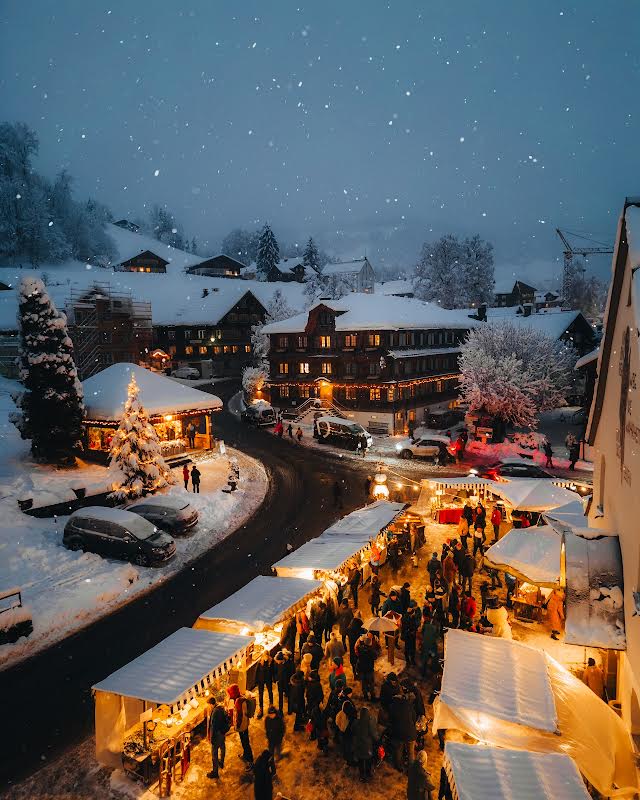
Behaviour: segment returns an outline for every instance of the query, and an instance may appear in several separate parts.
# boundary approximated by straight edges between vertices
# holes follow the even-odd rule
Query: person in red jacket
[[[247,711],[247,705],[246,698],[241,692],[238,684],[231,684],[227,689],[227,694],[234,703],[233,712],[233,722],[234,728],[238,733],[243,752],[240,757],[249,764],[253,764],[253,755],[249,735],[249,717]]]
[[[466,593],[461,603],[462,620],[461,627],[464,628],[469,628],[472,623],[477,611],[477,604],[471,593]]]
[[[500,527],[502,520],[502,514],[498,506],[495,506],[492,512],[490,520],[493,526],[494,534],[494,538],[492,544],[496,543],[499,538]]]
[[[184,486],[185,490],[188,490],[188,486],[190,477],[190,473],[187,464],[183,465],[183,476]]]

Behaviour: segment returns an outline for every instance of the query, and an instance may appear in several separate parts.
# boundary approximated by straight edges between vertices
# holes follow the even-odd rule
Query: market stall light
[[[396,482],[396,487],[399,489],[403,488],[404,484],[400,482]]]
[[[373,494],[374,498],[379,500],[384,499],[388,499],[389,495],[389,491],[388,487],[384,484],[375,484],[373,490]]]
[[[478,474],[478,470],[474,468],[470,468],[469,471],[469,475],[477,476]]]
[[[164,417],[165,422],[166,421],[171,421],[173,420],[173,416],[170,414],[166,415]]]

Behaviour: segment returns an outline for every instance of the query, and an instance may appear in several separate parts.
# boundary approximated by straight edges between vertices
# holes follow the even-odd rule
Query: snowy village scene
[[[5,731],[0,748],[0,799],[17,800],[640,800],[640,117],[640,7],[636,0],[560,2],[263,2],[10,1],[0,5],[0,703]]]

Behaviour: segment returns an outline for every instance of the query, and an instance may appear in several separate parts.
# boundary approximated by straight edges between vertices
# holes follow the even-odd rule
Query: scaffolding
[[[109,283],[96,281],[91,287],[84,289],[73,288],[65,306],[68,322],[69,333],[74,345],[74,356],[80,379],[84,380],[113,363],[126,362],[136,363],[144,358],[152,343],[152,323],[151,302],[134,299],[130,292],[114,292]]]

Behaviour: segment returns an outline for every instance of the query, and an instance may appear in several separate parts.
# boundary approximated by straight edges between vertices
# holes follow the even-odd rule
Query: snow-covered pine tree
[[[267,322],[277,322],[292,317],[296,313],[289,305],[286,298],[280,289],[277,289],[274,293],[266,308],[267,314]]]
[[[19,411],[14,413],[11,419],[19,430],[23,439],[30,439],[33,456],[39,461],[53,463],[73,463],[73,449],[79,446],[82,433],[81,421],[84,413],[83,394],[73,356],[73,345],[68,333],[66,316],[57,310],[41,280],[34,277],[23,277],[19,289],[20,376],[26,390],[15,398]]]
[[[315,272],[319,272],[321,268],[320,263],[320,258],[318,249],[312,237],[310,237],[303,253],[303,264]]]
[[[120,425],[112,440],[110,455],[110,466],[114,472],[114,481],[110,497],[119,501],[139,497],[146,492],[153,492],[174,482],[171,472],[163,458],[157,434],[139,398],[139,388],[133,375],[127,389],[128,395]]]
[[[425,243],[422,248],[420,259],[416,267],[413,281],[414,293],[416,298],[437,303],[443,307],[448,308],[460,307],[459,298],[463,291],[463,282],[460,268],[462,257],[462,247],[457,237],[451,234],[447,234],[437,241],[432,243]]]
[[[570,344],[550,337],[531,327],[506,320],[495,324],[483,323],[471,330],[463,346],[459,363],[461,375],[461,394],[472,410],[484,410],[489,414],[517,426],[535,428],[540,413],[566,404],[566,396],[572,384],[577,353]]]
[[[321,296],[328,295],[328,279],[323,275],[322,270],[311,274],[305,282],[303,293],[304,293],[306,300],[305,304],[308,308],[315,303]]]
[[[494,289],[495,283],[494,276],[493,245],[483,240],[477,234],[472,237],[466,237],[462,244],[461,266],[462,270],[461,278],[462,282],[460,298],[454,298],[457,306],[478,308],[483,303],[491,306],[494,296]]]
[[[256,267],[256,278],[262,281],[266,281],[269,273],[273,267],[277,266],[280,260],[280,256],[278,243],[269,225],[265,224],[259,238]]]

